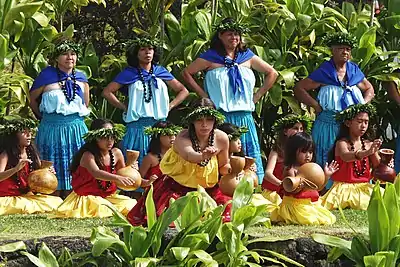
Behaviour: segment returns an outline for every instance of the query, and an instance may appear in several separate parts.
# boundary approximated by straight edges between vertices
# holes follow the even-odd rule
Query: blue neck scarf
[[[146,69],[141,69],[142,74],[145,82],[151,81],[154,87],[154,88],[158,89],[158,83],[156,79],[157,78],[168,81],[175,79],[173,75],[167,70],[163,66],[157,65],[152,65],[152,73],[145,70]],[[127,85],[132,84],[139,80],[140,80],[140,76],[138,68],[129,66],[124,69],[123,71],[118,74],[113,81],[123,85]],[[127,87],[125,86],[121,88],[121,92],[126,95],[128,94]]]
[[[341,98],[341,106],[343,110],[347,108],[350,104],[347,100],[347,94],[351,94],[350,95],[352,99],[355,104],[359,103],[353,91],[350,87],[356,85],[362,81],[365,77],[365,76],[360,69],[357,64],[349,61],[346,62],[346,78],[344,82],[339,80],[334,62],[332,58],[328,61],[323,62],[320,67],[307,77],[316,82],[327,85],[331,85],[338,86],[342,87],[344,91]]]
[[[74,84],[73,77],[73,73],[68,74],[52,66],[49,66],[42,70],[38,77],[35,79],[30,91],[33,91],[41,87],[49,84],[62,82],[65,81],[65,87],[68,98],[71,98],[73,94]],[[78,81],[87,83],[88,81],[84,73],[79,71],[75,71],[75,80]],[[82,103],[84,104],[84,98],[82,88],[77,84],[76,90],[76,94],[82,99]]]
[[[246,51],[236,53],[235,59],[231,59],[225,56],[220,55],[215,49],[210,49],[200,55],[199,57],[208,61],[219,64],[224,64],[228,69],[229,83],[232,88],[234,95],[238,91],[240,95],[244,95],[244,87],[242,77],[238,66],[242,63],[247,61],[253,57],[254,53],[249,49],[244,50]]]

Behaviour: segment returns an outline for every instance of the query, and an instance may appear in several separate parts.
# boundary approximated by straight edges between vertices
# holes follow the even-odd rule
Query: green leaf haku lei
[[[244,25],[238,22],[224,22],[226,23],[221,23],[216,26],[214,26],[214,30],[217,32],[228,31],[234,31],[240,33],[246,33],[250,31],[247,26],[248,25]]]
[[[74,51],[79,57],[82,53],[82,49],[80,45],[80,44],[73,42],[75,41],[69,40],[66,40],[54,45],[54,49],[52,53],[53,58],[54,58],[68,51]]]
[[[335,115],[336,120],[340,122],[343,122],[347,120],[351,120],[355,118],[359,113],[363,112],[367,113],[370,117],[374,117],[376,114],[376,109],[372,104],[368,103],[369,104],[357,104],[349,106],[348,108]]]
[[[127,50],[131,50],[136,48],[134,47],[152,47],[154,48],[160,46],[160,43],[158,39],[154,38],[144,37],[139,37],[141,38],[136,38],[127,42],[126,44]]]
[[[229,140],[232,141],[239,139],[241,136],[243,134],[248,132],[248,128],[244,126],[242,127],[235,126],[235,131],[233,133],[229,134],[228,135]]]
[[[183,128],[179,126],[173,125],[165,128],[153,127],[147,127],[144,129],[144,133],[147,135],[156,136],[158,135],[163,136],[170,136],[177,135]]]
[[[34,120],[26,118],[18,118],[20,119],[14,118],[8,119],[3,117],[1,120],[0,131],[0,135],[6,135],[11,134],[17,132],[21,132],[25,130],[25,129],[29,129],[32,131],[34,131],[37,125],[36,124]]]
[[[297,123],[302,123],[304,128],[304,132],[311,133],[312,123],[312,121],[308,116],[304,115],[289,115],[277,120],[274,124],[273,126],[273,130],[278,134],[282,131],[287,128],[291,125],[293,125]]]
[[[323,37],[323,42],[327,44],[326,45],[330,47],[334,45],[347,45],[351,47],[352,48],[356,48],[358,44],[356,37],[350,34],[339,32],[335,33],[330,33]]]
[[[112,128],[103,128],[95,130],[90,131],[83,136],[83,138],[87,143],[103,138],[113,138],[115,142],[122,140],[122,139],[124,135],[124,131],[119,127],[114,127]]]
[[[187,125],[199,119],[206,117],[214,117],[216,121],[216,125],[221,124],[225,121],[225,116],[214,108],[206,107],[199,107],[194,110],[185,117],[184,121]]]

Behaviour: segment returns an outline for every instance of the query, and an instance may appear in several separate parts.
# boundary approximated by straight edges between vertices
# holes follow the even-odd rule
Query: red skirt
[[[159,217],[164,210],[169,207],[169,202],[171,198],[177,199],[185,195],[189,192],[198,190],[196,189],[183,186],[178,183],[170,177],[165,175],[155,181],[153,185],[154,186],[153,193],[153,199],[155,204],[157,217]],[[148,188],[144,195],[139,199],[137,203],[129,213],[128,212],[127,218],[132,225],[136,226],[141,225],[145,225],[147,222],[145,203],[148,192]],[[232,198],[223,194],[219,188],[217,183],[214,187],[205,189],[208,194],[216,201],[217,205],[223,205],[227,202],[232,199]],[[223,221],[228,223],[231,219],[230,216],[231,204],[228,204],[223,213]]]

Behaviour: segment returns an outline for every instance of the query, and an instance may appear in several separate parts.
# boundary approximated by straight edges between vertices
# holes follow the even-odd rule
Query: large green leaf
[[[300,32],[301,33],[305,32],[309,27],[311,24],[311,20],[312,20],[311,16],[303,14],[298,14],[297,18],[298,22],[298,28]]]
[[[364,257],[365,256],[371,255],[371,252],[369,248],[368,247],[369,244],[360,236],[359,235],[355,235],[352,240],[351,245],[351,252],[353,256],[354,261],[361,266],[362,266]]]
[[[364,266],[367,267],[385,267],[386,260],[385,256],[381,256],[371,255],[370,256],[366,256],[364,259]]]
[[[281,104],[282,100],[282,89],[279,83],[275,83],[269,91],[269,95],[271,102],[274,106],[278,106]]]
[[[139,226],[137,227],[133,227],[131,235],[131,239],[130,243],[131,247],[131,251],[132,257],[143,257],[148,253],[147,249],[146,251],[143,251],[141,247],[142,247],[143,242],[145,241],[147,237],[147,233],[145,229],[143,227]]]
[[[28,257],[29,260],[38,267],[51,267],[53,266],[48,266],[43,263],[39,258],[25,251],[22,251],[21,254]]]
[[[356,55],[357,59],[361,60],[362,61],[360,65],[361,68],[364,68],[368,63],[375,52],[376,48],[375,49],[376,32],[376,28],[372,27],[363,34],[360,40]]]
[[[25,18],[29,18],[31,17],[39,10],[43,3],[43,1],[40,1],[36,2],[20,3],[14,6],[6,13],[4,18],[3,18],[5,23],[4,24],[3,29],[0,29],[1,30],[5,29],[10,32],[16,32],[12,29],[15,25],[14,22],[20,20],[21,16],[22,13],[24,17]],[[23,23],[22,20],[21,23]],[[20,30],[19,28],[18,31]]]
[[[248,205],[250,203],[253,191],[253,181],[249,179],[249,178],[245,176],[241,180],[236,188],[234,192],[232,203],[231,212],[231,217],[234,218],[235,213],[238,208]]]
[[[387,206],[387,210],[389,221],[389,240],[390,240],[396,236],[399,232],[400,226],[400,212],[398,200],[394,185],[389,183],[386,186],[383,198],[383,201],[386,208]]]
[[[180,42],[182,38],[182,34],[181,27],[179,22],[176,18],[172,13],[168,11],[165,15],[165,23],[168,34],[168,36],[171,41],[173,46],[176,46]]]
[[[182,261],[186,258],[190,251],[190,248],[188,247],[172,247],[171,250],[174,256],[178,261]]]
[[[356,11],[353,4],[349,2],[343,2],[342,5],[342,14],[348,19],[346,20],[350,20],[351,17],[354,11],[355,14]]]
[[[105,250],[110,249],[117,251],[118,255],[122,257],[126,260],[132,259],[130,252],[124,242],[120,240],[118,235],[114,233],[111,229],[101,226],[93,229],[92,234],[90,240],[93,245],[92,248],[92,252],[93,256],[97,257],[103,254]]]
[[[334,247],[338,247],[344,249],[351,250],[351,242],[341,238],[333,236],[331,236],[323,234],[312,234],[311,236],[313,240],[319,243]]]
[[[42,243],[42,245],[39,251],[39,258],[42,263],[46,266],[51,267],[58,267],[59,265],[57,260],[55,256],[50,250],[45,243]]]
[[[26,250],[26,246],[24,242],[22,241],[18,241],[16,242],[10,243],[3,245],[0,246],[0,252],[14,252],[20,250]]]
[[[374,186],[374,187],[369,204],[367,211],[368,216],[369,228],[369,233],[371,249],[372,253],[375,253],[379,251],[385,250],[389,244],[389,217],[382,198],[379,183]]]

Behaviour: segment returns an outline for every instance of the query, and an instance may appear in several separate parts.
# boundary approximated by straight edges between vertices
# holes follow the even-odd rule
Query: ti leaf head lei
[[[308,116],[304,115],[288,115],[276,121],[273,126],[273,129],[277,135],[283,131],[283,130],[288,128],[293,127],[294,124],[298,123],[302,123],[305,132],[310,133],[311,131],[312,125],[312,121]]]
[[[222,22],[215,26],[214,25],[214,29],[216,32],[233,31],[239,33],[246,33],[250,31],[247,25],[242,24],[238,22],[232,21],[228,21],[230,22]]]
[[[36,124],[34,120],[27,118],[23,118],[17,117],[19,118],[12,116],[14,117],[4,117],[0,119],[0,135],[7,135],[18,132],[21,132],[27,129],[34,131],[37,125]]]
[[[368,103],[369,104],[357,104],[349,106],[348,108],[344,110],[339,113],[337,113],[335,117],[337,121],[342,122],[354,119],[358,114],[363,112],[367,113],[370,117],[374,117],[376,114],[376,109],[372,104]]]
[[[351,34],[341,32],[338,32],[334,33],[329,33],[325,36],[323,37],[323,41],[326,45],[330,47],[336,45],[346,45],[351,47],[352,48],[356,48],[358,44],[356,37]]]
[[[57,57],[68,51],[74,51],[78,56],[82,55],[82,50],[81,45],[69,39],[66,39],[55,43],[54,46],[53,50],[51,54],[51,57],[55,59]]]
[[[243,134],[248,132],[248,128],[244,126],[242,127],[235,126],[235,131],[233,133],[229,134],[228,135],[229,140],[232,141],[239,139],[241,136]]]
[[[115,127],[111,128],[103,128],[90,131],[83,136],[84,139],[87,143],[95,141],[102,138],[112,138],[116,142],[122,139],[124,135],[124,131],[119,127]]]
[[[163,128],[159,127],[147,127],[144,129],[144,133],[147,135],[156,136],[160,135],[161,136],[170,136],[177,135],[183,128],[179,126],[173,125],[171,125],[171,126]]]
[[[160,46],[160,42],[159,40],[155,38],[151,38],[147,36],[142,36],[144,37],[138,37],[134,39],[127,42],[126,44],[127,50],[131,50],[136,48],[137,47],[152,47],[154,48]]]
[[[201,119],[207,117],[214,117],[217,125],[222,124],[225,120],[225,116],[221,113],[215,109],[210,107],[199,107],[190,112],[184,119],[184,123],[189,124],[199,119]]]

